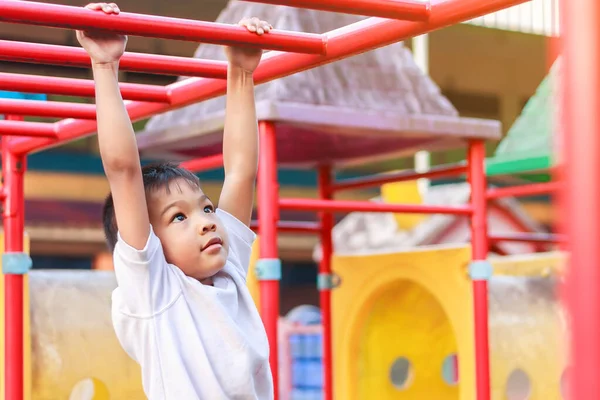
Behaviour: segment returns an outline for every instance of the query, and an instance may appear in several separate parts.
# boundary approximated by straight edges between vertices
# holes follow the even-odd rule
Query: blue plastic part
[[[0,98],[15,99],[33,100],[42,101],[47,101],[47,95],[39,93],[27,93],[7,91],[0,91]]]
[[[258,280],[281,280],[282,272],[282,265],[280,259],[258,259],[255,270],[256,274]]]
[[[469,274],[472,280],[488,280],[492,277],[493,273],[493,267],[491,263],[486,260],[480,260],[478,261],[472,261],[469,266]]]
[[[2,270],[4,274],[13,274],[22,275],[28,273],[32,266],[32,261],[30,257],[27,253],[19,252],[11,252],[7,253],[2,253]]]
[[[334,274],[327,274],[319,273],[317,279],[317,286],[318,290],[329,290],[337,288],[340,284],[340,280],[338,276]]]

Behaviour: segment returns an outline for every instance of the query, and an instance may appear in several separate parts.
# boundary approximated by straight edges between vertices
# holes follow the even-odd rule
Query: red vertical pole
[[[320,239],[321,243],[322,254],[319,266],[319,275],[318,286],[320,293],[320,301],[322,316],[323,338],[323,350],[324,400],[333,400],[333,372],[331,318],[331,292],[333,285],[331,266],[331,257],[333,252],[332,231],[334,223],[333,214],[329,212],[321,212],[319,215],[321,227]],[[333,198],[332,183],[332,172],[330,166],[320,166],[318,172],[318,180],[319,198],[329,200]]]
[[[22,400],[24,395],[24,369],[23,360],[24,356],[23,329],[23,272],[9,269],[8,259],[3,256],[3,266],[5,293],[5,400]],[[5,256],[12,254],[22,254],[23,250],[24,218],[24,183],[25,157],[16,155],[10,152],[7,143],[11,139],[6,135],[3,139],[2,152],[2,170],[6,194],[3,213],[4,241]],[[21,120],[21,117],[7,116],[8,120]]]
[[[470,275],[473,283],[475,340],[476,400],[490,400],[490,374],[489,351],[488,322],[488,281],[491,277],[492,273],[491,265],[487,260],[488,245],[487,230],[486,193],[486,180],[484,167],[485,157],[485,145],[483,141],[477,140],[469,143],[468,160],[468,167],[471,192],[471,201],[473,210],[471,220],[472,260],[470,267]]]
[[[569,385],[570,391],[568,398],[576,400],[595,400],[600,398],[600,381],[597,376],[600,369],[600,249],[600,151],[600,44],[600,2],[596,0],[562,1],[564,66],[561,76],[563,99],[561,103],[563,122],[562,128],[564,153],[562,161],[566,180],[561,195],[564,206],[561,215],[567,235],[570,254],[566,278],[566,302],[571,324],[570,344],[572,368]]]
[[[260,311],[266,331],[270,346],[270,363],[273,377],[275,400],[279,397],[278,386],[278,331],[279,305],[279,281],[281,277],[281,264],[278,258],[277,233],[277,223],[279,218],[276,143],[276,130],[273,122],[260,121],[259,125],[260,143],[260,152],[258,176],[258,210],[260,245],[260,258],[256,266],[257,276],[260,281]]]

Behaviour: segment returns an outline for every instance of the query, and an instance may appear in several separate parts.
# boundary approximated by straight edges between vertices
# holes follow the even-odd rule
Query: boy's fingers
[[[86,4],[85,8],[93,10],[100,10],[102,6],[100,3],[91,3],[87,5]]]
[[[265,32],[269,32],[272,28],[271,24],[265,21],[262,21],[261,24],[261,26],[264,31]]]
[[[267,21],[263,21],[256,17],[245,17],[237,24],[240,26],[245,26],[248,31],[261,35],[272,30],[272,26]]]
[[[113,3],[110,4],[113,9],[113,11],[116,15],[117,14],[121,11],[120,10],[117,4]]]

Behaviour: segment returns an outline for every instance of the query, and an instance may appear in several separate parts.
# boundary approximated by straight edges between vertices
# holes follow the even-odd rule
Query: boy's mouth
[[[219,248],[222,247],[223,242],[221,238],[219,237],[213,237],[203,246],[201,250],[202,252],[206,250]]]

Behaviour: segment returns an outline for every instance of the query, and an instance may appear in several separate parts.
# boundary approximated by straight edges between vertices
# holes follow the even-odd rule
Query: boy
[[[246,286],[245,280],[254,234],[249,228],[258,160],[258,140],[252,73],[259,63],[263,51],[252,49],[226,48],[229,63],[227,87],[228,93],[223,144],[225,178],[218,210],[202,192],[197,178],[190,172],[170,164],[141,168],[134,132],[119,91],[117,76],[119,60],[125,49],[126,37],[104,32],[77,32],[77,38],[91,58],[95,83],[99,146],[103,164],[111,189],[104,211],[104,225],[109,246],[114,250],[114,261],[118,287],[113,294],[113,323],[121,345],[141,366],[144,391],[150,400],[167,400],[272,399],[273,393],[266,333]],[[257,34],[267,33],[273,28],[267,23],[254,18],[241,20],[240,25]],[[86,6],[90,11],[119,14],[116,4],[100,3]]]

